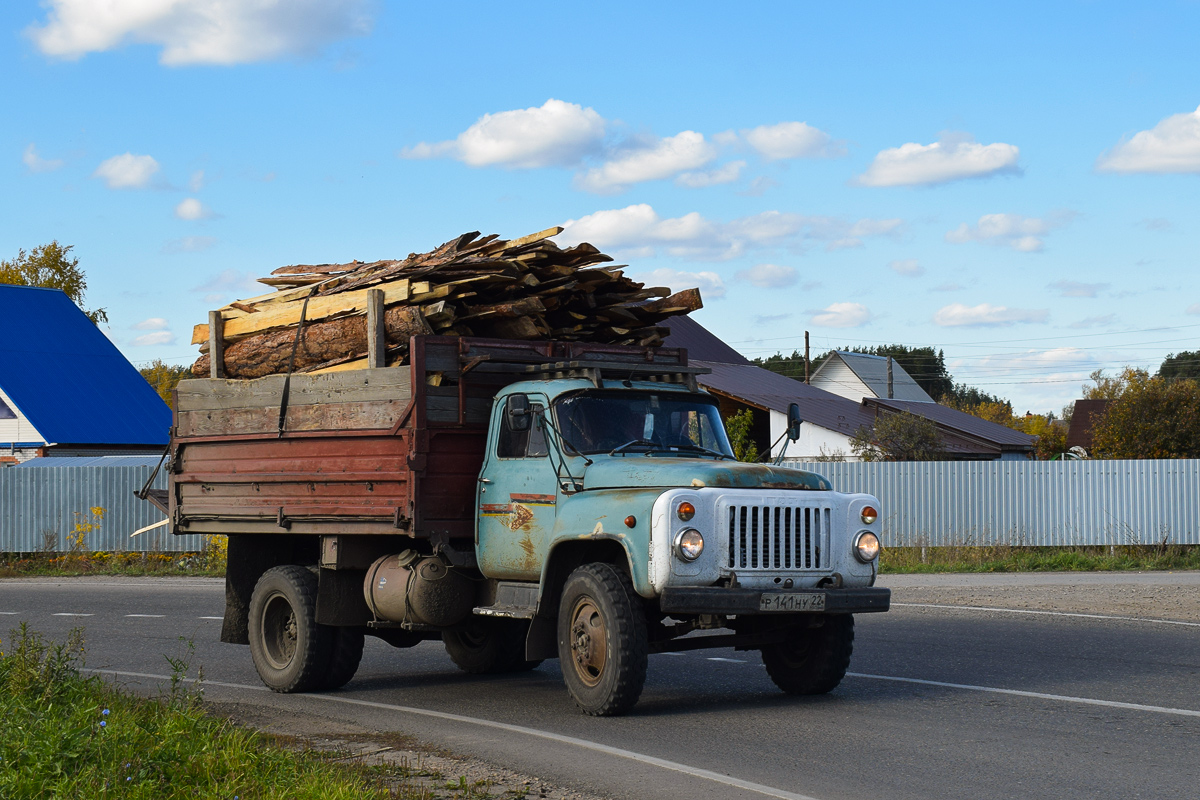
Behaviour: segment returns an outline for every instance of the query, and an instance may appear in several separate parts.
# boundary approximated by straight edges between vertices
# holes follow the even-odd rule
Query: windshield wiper
[[[618,446],[609,452],[608,455],[614,455],[624,451],[626,449],[635,446],[644,446],[660,450],[660,446],[649,440],[643,438],[639,438],[625,443]]]
[[[680,450],[691,452],[697,452],[711,455],[719,458],[728,459],[733,458],[727,454],[694,444],[687,443],[683,444],[672,445],[662,448],[669,451]]]

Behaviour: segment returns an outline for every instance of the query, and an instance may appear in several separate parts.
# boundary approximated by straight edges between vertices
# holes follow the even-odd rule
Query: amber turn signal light
[[[692,503],[685,501],[678,506],[677,513],[678,518],[682,521],[690,521],[695,515],[695,508]]]
[[[636,525],[636,519],[633,515],[629,515],[624,520],[624,524],[628,527],[633,529]]]
[[[861,518],[864,524],[871,524],[875,522],[878,517],[878,512],[874,507],[866,506],[861,510]]]

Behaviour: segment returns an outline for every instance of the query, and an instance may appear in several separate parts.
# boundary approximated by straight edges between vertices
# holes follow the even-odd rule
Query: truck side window
[[[538,423],[543,413],[543,405],[530,403],[530,410],[532,419],[529,428],[519,431],[513,430],[509,427],[507,415],[502,415],[497,445],[497,455],[501,458],[528,458],[543,457],[547,455],[547,451],[544,428]]]

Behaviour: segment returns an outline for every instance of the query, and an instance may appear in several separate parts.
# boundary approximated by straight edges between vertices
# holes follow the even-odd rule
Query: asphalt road
[[[598,720],[578,714],[562,686],[555,661],[527,674],[486,678],[458,673],[437,642],[399,651],[370,638],[360,673],[344,690],[324,696],[279,696],[261,689],[246,648],[218,643],[224,589],[219,581],[110,579],[0,580],[0,632],[23,620],[47,635],[61,638],[74,625],[86,628],[89,667],[149,675],[169,673],[165,656],[182,653],[181,637],[193,639],[211,700],[249,704],[266,717],[286,715],[320,724],[346,723],[414,735],[419,740],[586,791],[616,798],[966,798],[1187,798],[1200,789],[1200,625],[1072,615],[1026,614],[908,605],[886,614],[859,616],[852,673],[833,694],[815,698],[792,698],[775,691],[757,654],[726,650],[652,656],[646,691],[631,716]],[[152,689],[159,681],[127,674],[119,679],[139,690]]]

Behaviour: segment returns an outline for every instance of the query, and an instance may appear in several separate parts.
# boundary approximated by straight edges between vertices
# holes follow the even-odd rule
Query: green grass
[[[430,797],[425,787],[391,783],[370,770],[331,763],[328,757],[274,747],[268,738],[204,713],[198,694],[180,679],[186,660],[171,659],[175,678],[168,693],[158,699],[140,698],[118,690],[96,678],[79,673],[83,652],[81,633],[74,631],[66,643],[51,643],[23,626],[0,644],[0,797],[11,800],[130,798],[152,800],[246,800],[261,798],[334,800]]]
[[[68,553],[0,553],[0,577],[106,575],[223,577],[225,570],[225,554],[204,551],[171,553],[137,552],[116,553],[102,552]]]
[[[880,573],[1002,572],[1071,571],[1152,571],[1200,569],[1200,547],[1164,544],[1154,545],[1050,547],[987,546],[907,547],[884,548],[880,557]]]

